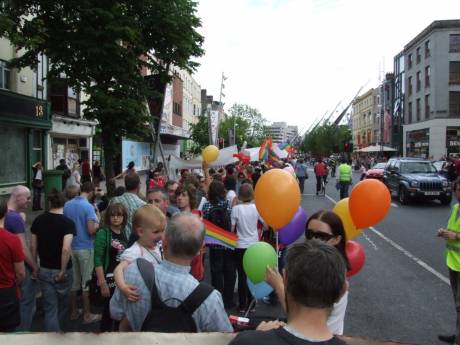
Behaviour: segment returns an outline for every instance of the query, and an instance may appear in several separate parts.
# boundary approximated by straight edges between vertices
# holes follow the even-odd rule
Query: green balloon
[[[265,275],[267,266],[273,267],[277,267],[277,256],[276,252],[272,246],[265,242],[258,242],[251,245],[246,251],[243,257],[243,267],[246,274],[249,279],[255,284],[259,283],[265,280]]]

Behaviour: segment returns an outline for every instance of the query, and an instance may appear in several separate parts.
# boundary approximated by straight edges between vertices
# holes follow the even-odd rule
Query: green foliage
[[[113,176],[112,156],[119,150],[119,142],[123,136],[133,137],[145,134],[150,120],[146,105],[146,97],[162,97],[164,86],[170,79],[169,66],[173,65],[192,71],[198,66],[190,57],[201,57],[203,38],[196,30],[201,24],[196,14],[197,2],[190,0],[127,0],[121,1],[75,0],[58,1],[50,0],[9,0],[0,2],[0,36],[6,36],[14,46],[26,53],[11,61],[11,67],[36,66],[38,54],[45,54],[51,61],[49,76],[60,77],[64,75],[71,87],[86,93],[88,97],[84,114],[86,118],[98,120],[102,131],[102,142],[106,155],[106,172],[109,177]],[[140,74],[141,68],[149,68],[158,80],[153,89]]]
[[[193,154],[197,154],[201,153],[201,151],[205,146],[209,145],[208,115],[203,114],[198,117],[198,122],[194,124],[190,124],[190,130],[191,134],[190,139],[194,142],[191,150]]]
[[[330,155],[333,153],[343,152],[344,144],[350,142],[352,138],[351,130],[347,125],[342,125],[324,124],[316,127],[305,136],[302,146],[302,150],[306,152],[310,152],[311,154],[325,157]]]
[[[235,123],[236,123],[236,141],[239,147],[245,141],[247,141],[248,147],[256,147],[260,146],[261,142],[266,138],[269,133],[267,121],[257,109],[245,104],[241,104],[235,103],[229,110],[230,115],[229,120],[229,125]],[[226,131],[222,133],[223,137],[227,137]]]
[[[228,144],[229,137],[228,134],[229,129],[235,129],[236,135],[235,141],[237,146],[240,147],[243,145],[244,141],[247,141],[249,136],[250,130],[250,124],[248,120],[240,116],[229,116],[222,121],[219,126],[219,137],[225,138],[225,142]]]

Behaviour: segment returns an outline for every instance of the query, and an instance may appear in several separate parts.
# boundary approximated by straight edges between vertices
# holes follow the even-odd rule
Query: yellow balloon
[[[342,221],[344,228],[346,236],[346,241],[351,240],[358,236],[362,233],[362,230],[356,228],[353,222],[349,209],[349,198],[344,198],[337,203],[333,210],[334,213],[339,216]]]
[[[214,145],[210,145],[208,146],[202,150],[202,154],[203,160],[207,162],[207,163],[211,163],[217,160],[219,156],[219,149]]]

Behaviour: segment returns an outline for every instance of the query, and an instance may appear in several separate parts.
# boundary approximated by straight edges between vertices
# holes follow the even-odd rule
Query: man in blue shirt
[[[101,319],[101,315],[90,314],[89,288],[86,283],[91,279],[91,275],[94,267],[93,252],[93,244],[94,236],[98,227],[99,220],[94,207],[88,200],[91,199],[94,193],[94,185],[90,182],[86,182],[82,185],[80,195],[67,202],[64,207],[64,215],[69,218],[75,223],[76,229],[76,237],[74,237],[72,244],[73,284],[71,291],[71,320],[75,320],[79,318],[79,313],[77,307],[77,291],[82,290],[83,306],[83,313],[84,311],[83,322],[86,324],[99,321]]]
[[[295,170],[299,183],[300,191],[302,195],[304,191],[304,183],[306,178],[307,180],[308,176],[307,170],[307,166],[304,162],[303,159],[299,159],[296,164],[295,169]]]
[[[184,212],[172,218],[168,223],[163,244],[165,260],[159,264],[153,266],[156,286],[159,297],[166,305],[173,308],[177,307],[192,293],[199,283],[190,273],[190,265],[192,260],[202,247],[205,233],[204,225],[197,216]],[[126,283],[136,287],[140,298],[135,302],[130,302],[117,288],[110,302],[110,309],[112,318],[120,321],[120,331],[141,331],[144,322],[151,309],[151,293],[140,273],[136,262],[132,262],[125,270],[124,275]],[[202,303],[192,315],[198,332],[234,332],[225,311],[221,294],[215,289]]]

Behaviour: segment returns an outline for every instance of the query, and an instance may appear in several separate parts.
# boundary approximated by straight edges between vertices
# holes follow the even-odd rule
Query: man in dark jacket
[[[66,163],[65,159],[61,159],[59,162],[61,163],[56,167],[56,170],[60,170],[63,171],[62,180],[62,190],[64,190],[66,185],[66,180],[70,177],[71,173],[71,172]]]

